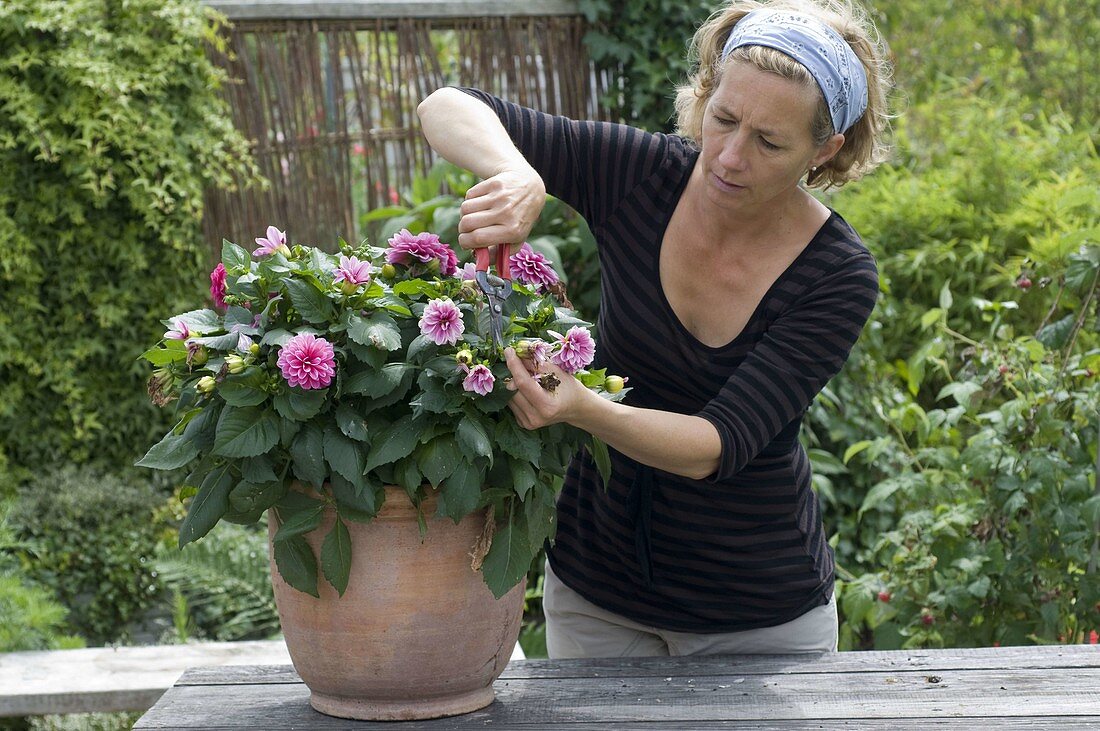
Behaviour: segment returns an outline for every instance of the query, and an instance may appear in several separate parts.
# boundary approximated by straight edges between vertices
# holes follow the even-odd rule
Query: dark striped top
[[[595,366],[629,377],[629,405],[701,416],[715,425],[723,443],[720,467],[709,479],[693,480],[650,468],[612,450],[613,479],[605,492],[592,459],[584,451],[572,461],[558,505],[558,530],[548,558],[561,580],[591,602],[643,624],[676,631],[725,632],[782,624],[829,600],[833,588],[834,558],[826,540],[808,458],[798,438],[802,418],[813,398],[842,367],[877,299],[878,279],[875,262],[853,229],[835,212],[763,298],[742,332],[728,344],[713,348],[698,341],[676,317],[660,285],[658,262],[664,232],[700,153],[685,139],[607,123],[569,120],[523,108],[478,91],[464,89],[494,109],[518,148],[544,179],[548,192],[574,207],[588,222],[598,243],[602,287]]]

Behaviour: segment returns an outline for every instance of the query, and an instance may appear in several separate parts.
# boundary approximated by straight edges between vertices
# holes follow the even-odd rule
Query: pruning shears
[[[498,348],[504,347],[502,306],[504,301],[512,292],[512,285],[509,262],[512,247],[507,244],[499,245],[475,249],[476,265],[475,279],[488,300],[491,336],[494,343]],[[489,273],[492,249],[495,249],[497,275]]]

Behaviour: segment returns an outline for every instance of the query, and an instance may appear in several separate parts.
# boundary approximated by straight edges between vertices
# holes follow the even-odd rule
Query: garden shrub
[[[0,243],[0,462],[24,479],[42,466],[60,461],[130,464],[168,425],[167,416],[148,403],[141,388],[145,369],[137,360],[145,345],[163,331],[157,316],[198,300],[209,257],[200,226],[204,189],[254,178],[245,140],[235,131],[217,90],[225,75],[208,60],[203,44],[218,44],[215,16],[194,0],[12,0],[0,6]]]
[[[23,572],[32,581],[50,589],[70,611],[68,623],[94,646],[127,638],[128,624],[141,618],[142,614],[156,604],[159,587],[152,565],[159,531],[152,518],[163,499],[145,480],[125,474],[111,474],[92,467],[65,466],[39,475],[22,487],[11,514],[11,525],[17,539],[27,545],[16,550]]]

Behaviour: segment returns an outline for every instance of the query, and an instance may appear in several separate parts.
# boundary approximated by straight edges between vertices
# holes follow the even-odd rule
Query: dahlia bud
[[[213,392],[216,386],[216,381],[214,377],[209,375],[200,378],[196,384],[196,390],[201,394],[207,395]]]
[[[432,273],[438,273],[440,270],[440,263],[439,259],[433,258],[427,263],[425,268],[427,272]]]
[[[346,296],[351,296],[355,294],[358,289],[359,285],[347,280],[343,280],[340,284],[340,292]]]
[[[381,268],[380,273],[383,278],[388,280],[392,280],[396,275],[396,269],[393,264],[389,263],[385,263]]]
[[[192,341],[187,342],[188,364],[195,366],[202,366],[208,361],[208,352],[205,346],[199,343]]]
[[[532,343],[527,340],[520,340],[513,344],[513,349],[517,356],[522,359],[531,357],[532,351]]]
[[[256,356],[260,355],[260,344],[253,342],[249,347],[249,351],[251,355]]]
[[[474,300],[480,295],[480,289],[475,280],[464,280],[462,283],[460,292],[463,299],[469,302]]]
[[[615,394],[620,392],[623,388],[625,384],[625,379],[622,377],[613,375],[605,378],[604,385],[604,389],[609,393]]]
[[[234,353],[226,356],[225,363],[229,373],[234,374],[238,374],[244,371],[248,367],[248,362],[241,356]]]
[[[473,359],[473,355],[471,351],[467,349],[462,349],[456,353],[455,358],[456,362],[462,365],[468,365],[472,363]]]

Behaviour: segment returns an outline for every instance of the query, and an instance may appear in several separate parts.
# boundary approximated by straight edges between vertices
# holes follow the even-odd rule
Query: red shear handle
[[[497,275],[502,279],[511,281],[509,260],[511,253],[511,245],[505,244],[487,247],[483,247],[475,249],[476,266],[476,271],[484,271],[488,272],[491,254],[491,250],[496,249],[496,263]]]

